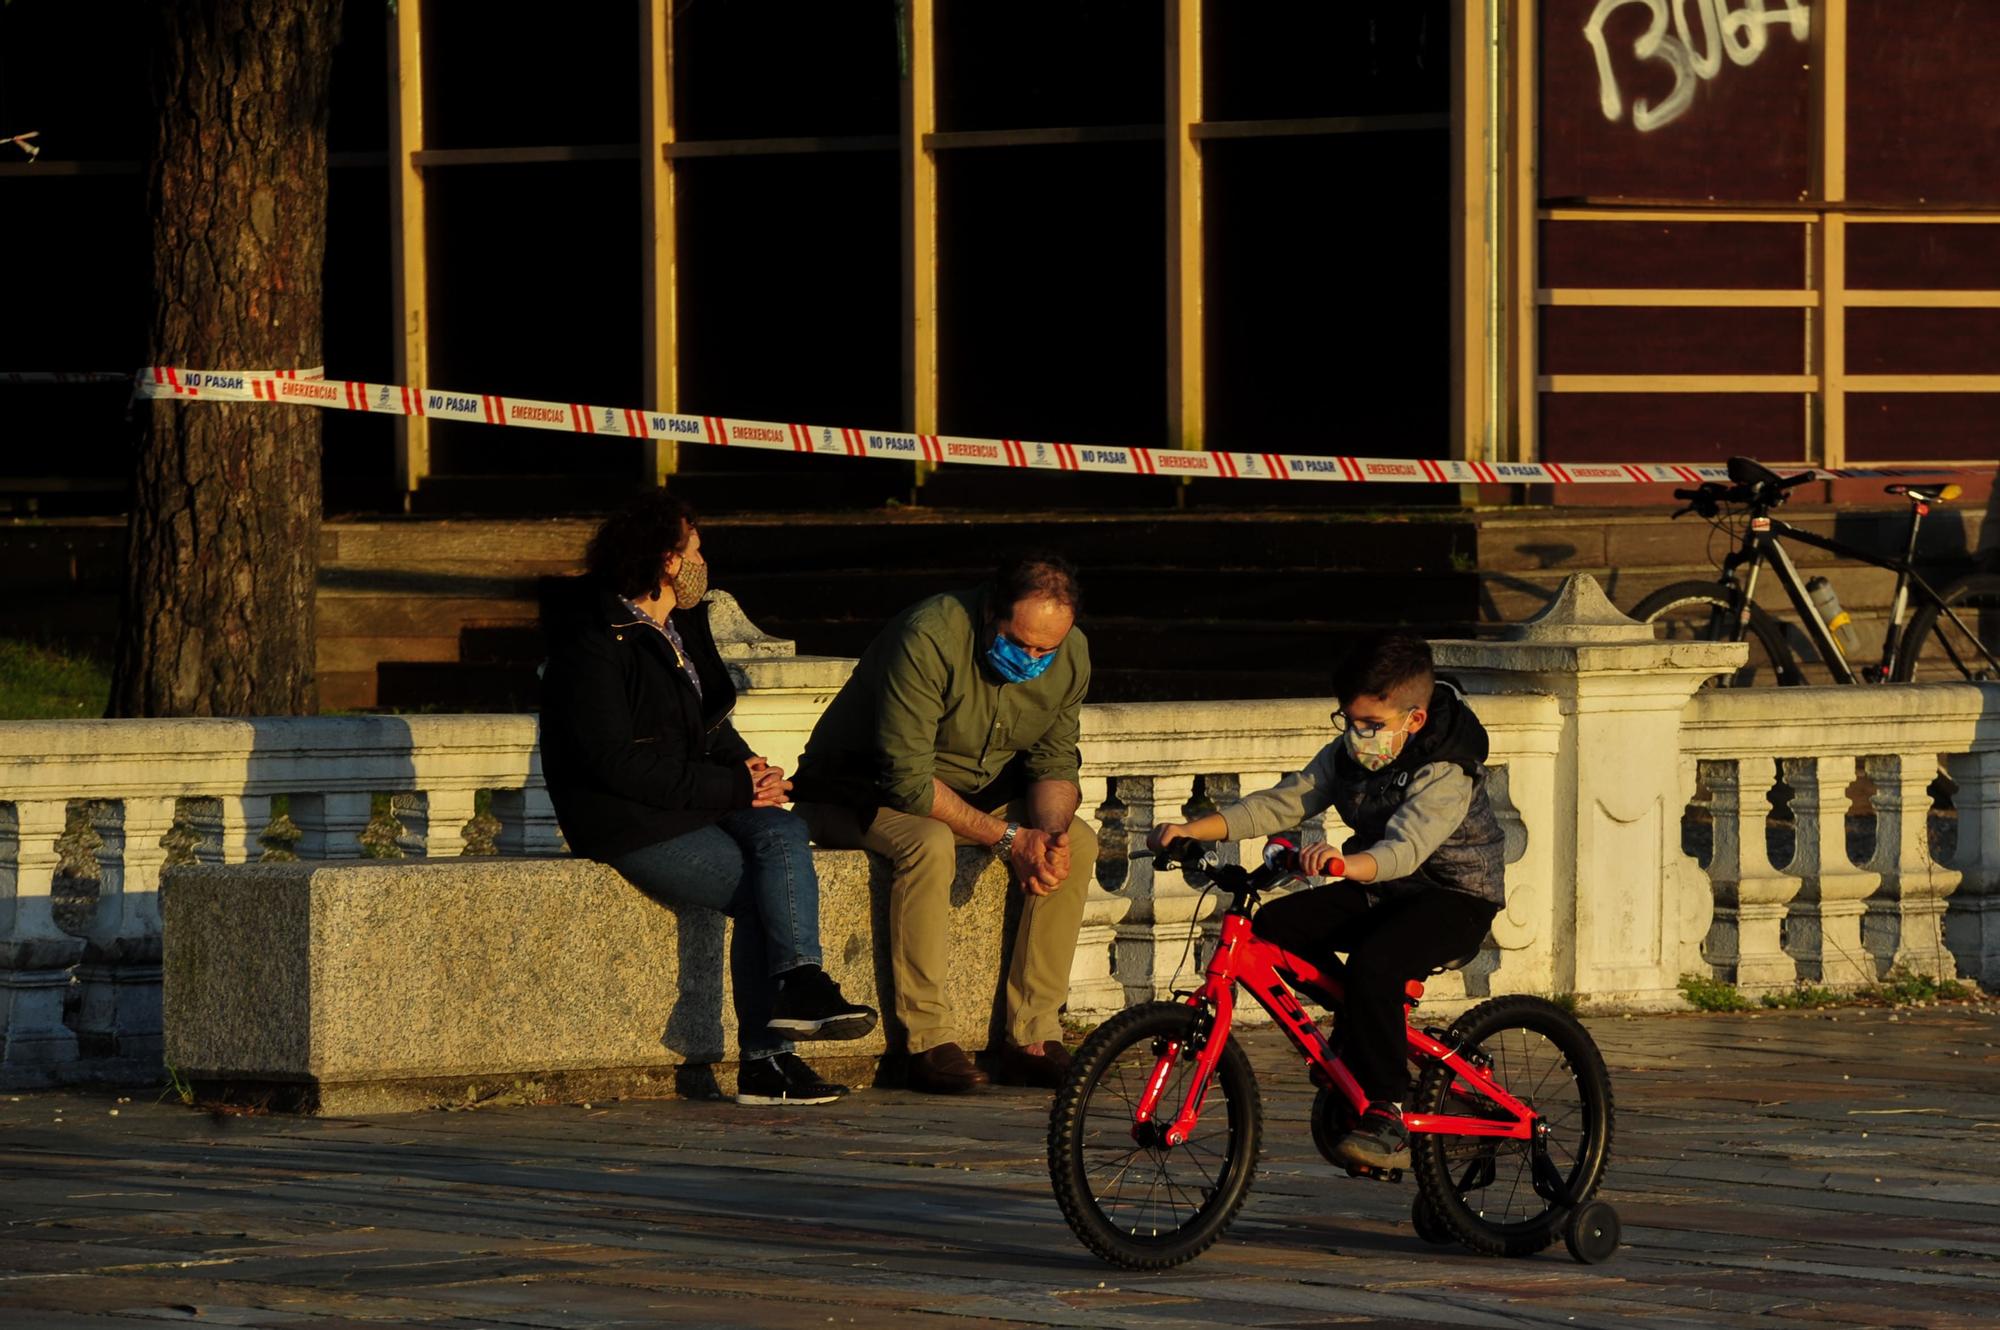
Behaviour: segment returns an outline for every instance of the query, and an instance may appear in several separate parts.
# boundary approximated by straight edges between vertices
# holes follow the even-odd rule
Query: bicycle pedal
[[[1404,1170],[1398,1168],[1380,1169],[1365,1165],[1345,1165],[1349,1177],[1367,1178],[1390,1183],[1401,1182]]]

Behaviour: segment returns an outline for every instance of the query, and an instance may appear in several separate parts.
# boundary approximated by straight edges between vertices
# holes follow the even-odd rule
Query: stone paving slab
[[[1509,1262],[1420,1243],[1408,1223],[1413,1187],[1347,1180],[1317,1158],[1307,1132],[1310,1087],[1268,1028],[1247,1035],[1266,1105],[1265,1158],[1247,1204],[1227,1238],[1197,1261],[1166,1274],[1135,1276],[1098,1263],[1072,1238],[1052,1202],[1044,1164],[1047,1095],[1004,1090],[952,1101],[872,1088],[826,1109],[772,1110],[683,1101],[565,1104],[338,1119],[218,1116],[167,1103],[66,1091],[0,1097],[0,1325],[46,1330],[127,1325],[526,1327],[1072,1327],[1177,1330],[1181,1327],[1912,1326],[1935,1330],[2000,1326],[2000,1004],[1971,1007],[1592,1019],[1614,1076],[1620,1116],[1606,1196],[1621,1208],[1627,1245],[1610,1264],[1583,1268],[1562,1252]]]

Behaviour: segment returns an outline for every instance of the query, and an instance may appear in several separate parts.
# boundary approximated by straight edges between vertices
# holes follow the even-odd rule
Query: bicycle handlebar
[[[1675,518],[1694,512],[1706,518],[1713,518],[1722,504],[1775,506],[1784,502],[1786,494],[1792,489],[1817,478],[1816,473],[1809,471],[1794,476],[1767,480],[1755,480],[1732,484],[1714,481],[1705,482],[1695,489],[1675,489],[1672,496],[1688,505],[1673,514]],[[1765,470],[1753,462],[1748,465],[1757,470]]]

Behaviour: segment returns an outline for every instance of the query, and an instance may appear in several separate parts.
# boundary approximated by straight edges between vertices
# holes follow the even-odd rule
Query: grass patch
[[[1977,995],[1969,985],[1953,980],[1943,980],[1897,967],[1880,983],[1864,990],[1860,996],[1891,1005],[1906,1005],[1916,1003],[1969,1001]]]
[[[1578,995],[1573,992],[1551,992],[1538,995],[1572,1016],[1577,1016],[1579,1008],[1579,1002]]]
[[[1708,1012],[1730,1012],[1751,1010],[1755,1005],[1732,984],[1712,978],[1689,973],[1680,977],[1678,987],[1687,1003],[1696,1010]]]
[[[109,700],[110,682],[108,669],[99,662],[17,639],[0,638],[0,720],[33,719],[94,718],[102,716]]]
[[[1814,1009],[1851,1002],[1854,997],[1822,986],[1801,983],[1791,989],[1762,995],[1759,1000],[1762,1006],[1769,1009]]]

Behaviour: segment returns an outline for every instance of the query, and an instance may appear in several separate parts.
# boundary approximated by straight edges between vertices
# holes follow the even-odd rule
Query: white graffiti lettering
[[[1600,0],[1584,28],[1584,36],[1594,52],[1600,83],[1600,106],[1606,119],[1615,123],[1623,118],[1624,104],[1604,32],[1607,19],[1622,7],[1638,3],[1650,9],[1652,23],[1633,43],[1633,54],[1641,61],[1659,61],[1674,70],[1674,88],[1656,106],[1641,98],[1632,103],[1631,122],[1639,132],[1651,132],[1681,117],[1692,104],[1698,81],[1712,80],[1720,72],[1724,56],[1741,68],[1756,62],[1768,45],[1768,29],[1783,23],[1798,42],[1809,39],[1811,17],[1803,0],[1768,0],[1782,9],[1766,11],[1767,0],[1741,0],[1742,8],[1732,8],[1732,0],[1654,0]],[[1702,35],[1698,51],[1687,16],[1691,1],[1699,14]]]

